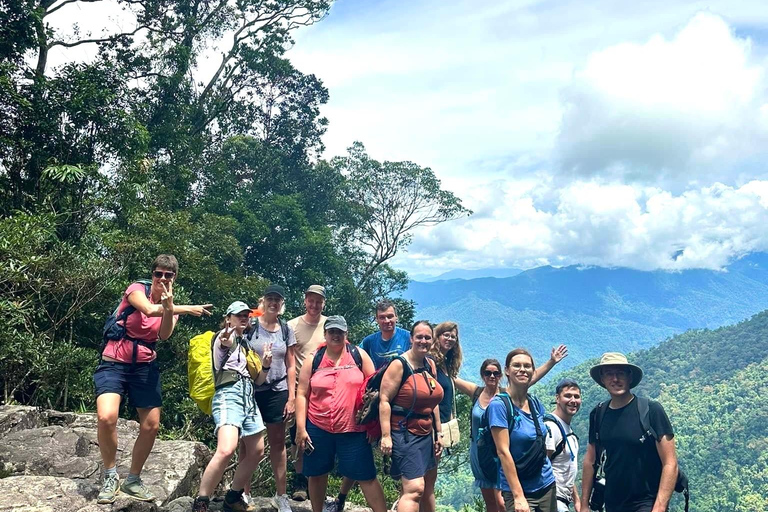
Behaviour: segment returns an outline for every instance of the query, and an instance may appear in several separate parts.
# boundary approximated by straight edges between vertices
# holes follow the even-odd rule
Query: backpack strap
[[[479,400],[479,396],[483,393],[484,387],[477,386],[471,398],[472,400],[472,406],[476,405],[474,404]]]
[[[527,399],[529,406],[530,411],[535,428],[537,437],[544,437],[543,431],[539,422],[538,417],[542,410],[540,401],[535,397],[534,398],[531,394],[527,395]]]
[[[552,455],[550,455],[550,460],[553,460],[564,451],[567,440],[566,439],[567,435],[562,425],[553,414],[547,413],[544,417],[545,423],[551,423],[556,425],[560,432],[561,436],[561,440],[556,446],[554,451]],[[571,457],[573,461],[573,455],[571,452]]]
[[[603,448],[600,436],[600,427],[608,406],[608,401],[604,401],[599,403],[593,411],[595,423],[595,437],[596,441],[595,446],[595,460],[593,464],[594,475],[594,479],[598,479],[598,473],[602,468]]]
[[[345,349],[351,355],[356,365],[360,371],[362,371],[363,361],[357,346],[347,342]],[[318,349],[313,358],[312,367],[312,375],[316,372],[319,367],[326,352],[327,345],[323,345]]]
[[[644,397],[636,396],[637,406],[642,430],[644,435],[652,438],[657,441],[659,440],[656,432],[650,424],[650,419],[649,408],[650,400]]]
[[[514,416],[515,416],[510,396],[506,393],[503,392],[498,394],[502,401],[505,405],[507,410],[508,426],[508,430],[512,430],[514,426]]]
[[[278,317],[278,321],[280,328],[283,340],[287,348],[287,344],[289,337],[289,328],[287,323],[283,319]],[[249,341],[259,338],[259,328],[260,324],[258,318],[254,321],[253,328],[248,338]]]

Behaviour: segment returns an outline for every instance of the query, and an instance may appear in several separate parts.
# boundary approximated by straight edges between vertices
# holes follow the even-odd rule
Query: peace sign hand
[[[223,329],[219,336],[219,340],[222,346],[227,347],[231,347],[234,341],[234,336],[235,328],[227,326]]]
[[[172,282],[169,282],[168,287],[164,282],[160,282],[163,288],[163,292],[161,295],[161,301],[163,309],[167,312],[173,312],[174,308],[172,286]]]
[[[273,358],[272,351],[272,343],[269,343],[265,348],[262,359],[262,365],[267,368],[271,367],[272,359]]]

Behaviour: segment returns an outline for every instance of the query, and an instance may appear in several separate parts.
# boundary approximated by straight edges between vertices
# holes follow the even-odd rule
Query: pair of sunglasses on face
[[[496,371],[484,370],[483,372],[483,376],[485,377],[489,377],[494,376],[492,377],[500,378],[501,376],[501,371]]]
[[[164,278],[169,280],[174,278],[175,276],[175,272],[167,271],[168,272],[158,271],[153,271],[152,276],[158,279]]]

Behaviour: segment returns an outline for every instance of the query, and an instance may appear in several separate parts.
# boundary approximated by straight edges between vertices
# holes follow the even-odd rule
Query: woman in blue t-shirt
[[[544,423],[544,409],[539,401],[527,395],[535,370],[533,358],[529,352],[518,347],[506,356],[505,373],[508,379],[506,393],[495,397],[488,406],[489,423],[501,465],[501,488],[507,512],[556,512],[556,495],[555,480],[550,461],[546,455],[544,440],[547,428]],[[512,413],[510,417],[506,400],[510,402]],[[540,426],[537,434],[536,422]]]

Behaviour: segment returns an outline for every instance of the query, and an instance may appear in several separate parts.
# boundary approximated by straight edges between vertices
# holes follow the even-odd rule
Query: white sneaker
[[[243,493],[242,498],[244,502],[248,505],[251,505],[252,501],[251,500],[251,495],[246,493]]]
[[[278,512],[292,512],[287,494],[281,495],[275,495],[272,499],[272,505],[276,508]]]

